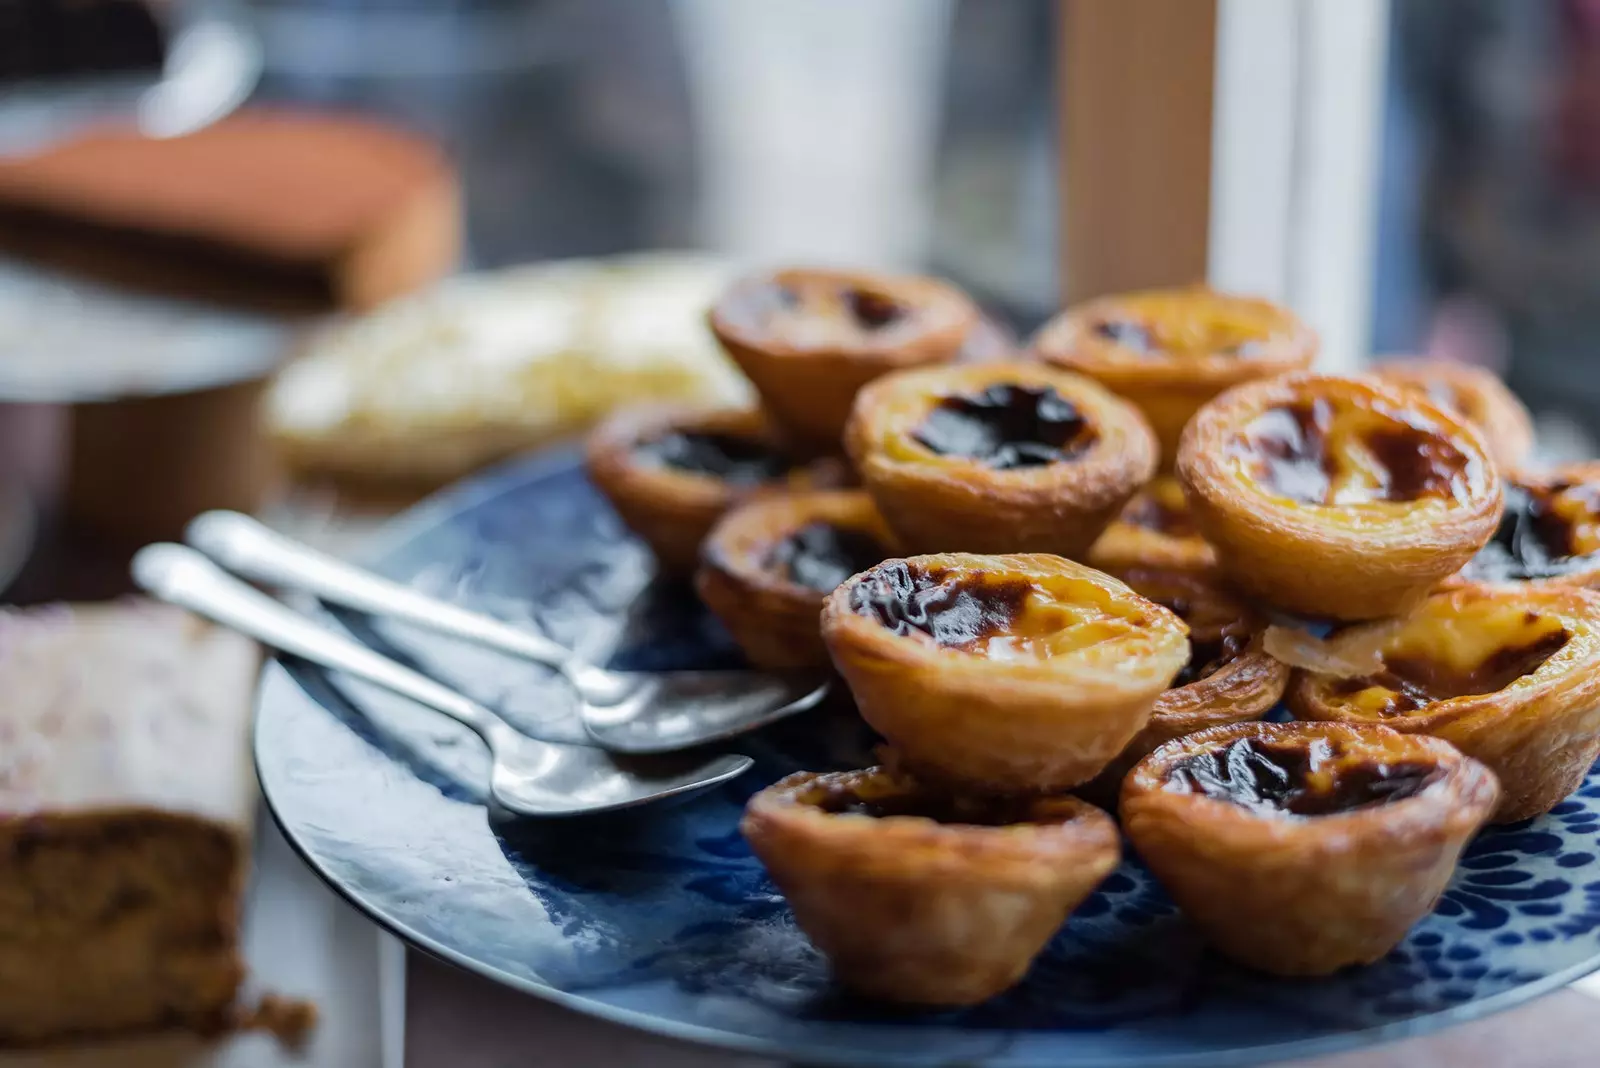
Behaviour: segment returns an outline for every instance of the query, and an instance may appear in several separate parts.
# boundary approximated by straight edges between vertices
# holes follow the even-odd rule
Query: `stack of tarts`
[[[1537,817],[1577,788],[1600,749],[1600,582],[1600,463],[1530,471],[1528,415],[1492,376],[1437,363],[1401,361],[1356,378],[1314,374],[1316,336],[1283,307],[1195,288],[1111,297],[1062,313],[1022,353],[996,359],[983,321],[962,293],[934,280],[794,269],[739,281],[710,313],[713,330],[761,394],[760,412],[663,412],[619,417],[589,445],[591,476],[670,573],[687,577],[753,663],[775,669],[832,665],[884,746],[885,766],[844,773],[796,773],[753,796],[741,829],[842,983],[874,997],[924,1006],[972,1005],[1015,984],[1060,926],[1121,860],[1118,826],[1184,912],[1223,955],[1277,975],[1317,975],[1382,958],[1434,906],[1466,844],[1484,824]],[[1287,704],[1294,722],[1261,721]]]

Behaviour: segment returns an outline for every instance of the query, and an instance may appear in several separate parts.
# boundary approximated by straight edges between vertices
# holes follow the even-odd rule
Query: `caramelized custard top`
[[[1375,709],[1382,715],[1402,715],[1453,698],[1495,693],[1537,670],[1571,638],[1566,628],[1536,629],[1542,617],[1529,611],[1524,622],[1533,632],[1498,648],[1474,666],[1464,667],[1423,655],[1385,654],[1383,670],[1372,676],[1340,680],[1333,685],[1333,693],[1349,695],[1376,688],[1389,692]]]
[[[877,287],[864,280],[849,280],[822,273],[791,272],[777,278],[748,282],[730,291],[719,306],[719,312],[730,323],[751,334],[780,339],[796,346],[833,344],[870,343],[891,330],[916,323],[919,307],[898,297],[890,286]]]
[[[1170,610],[1189,625],[1190,658],[1171,682],[1171,688],[1179,688],[1211,676],[1243,655],[1254,633],[1246,608],[1220,590],[1192,577],[1156,571],[1133,570],[1119,576],[1142,596]]]
[[[814,802],[822,811],[837,815],[857,815],[879,818],[902,816],[923,817],[942,824],[996,827],[1030,822],[1033,806],[1028,799],[962,796],[929,790],[880,792],[839,784],[828,787]]]
[[[1024,579],[996,579],[981,572],[963,573],[925,570],[899,560],[883,567],[852,591],[851,606],[856,612],[876,619],[882,626],[901,636],[921,634],[945,648],[974,650],[987,640],[1011,630],[1034,587]]]
[[[769,566],[793,583],[827,594],[850,577],[882,561],[887,554],[875,537],[865,531],[818,521],[810,523],[796,530],[775,545],[769,558]]]
[[[977,393],[942,398],[912,433],[914,440],[935,454],[969,459],[998,470],[1034,467],[1071,459],[1088,449],[1097,438],[1094,428],[1071,401],[1061,396],[1053,387],[996,383]]]
[[[1335,506],[1441,498],[1467,503],[1482,466],[1439,434],[1401,412],[1342,404],[1321,396],[1266,410],[1250,422],[1227,446],[1228,455],[1240,459],[1254,478],[1272,493],[1303,504]]]
[[[1323,739],[1287,742],[1246,737],[1235,740],[1224,749],[1214,749],[1188,755],[1168,770],[1166,788],[1229,802],[1264,815],[1326,816],[1379,805],[1413,797],[1445,773],[1436,763],[1416,761],[1381,762],[1346,754],[1338,743]]]
[[[1505,485],[1505,510],[1495,536],[1463,570],[1466,577],[1481,581],[1523,581],[1558,577],[1600,566],[1600,483],[1564,480],[1541,486]]]
[[[781,478],[791,469],[790,461],[768,444],[756,438],[721,432],[673,431],[640,443],[633,452],[640,461],[675,470],[717,478],[740,485],[755,484]]]

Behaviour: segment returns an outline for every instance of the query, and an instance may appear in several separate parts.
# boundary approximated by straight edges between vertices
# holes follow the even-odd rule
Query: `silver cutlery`
[[[195,518],[186,531],[185,540],[231,572],[266,584],[297,589],[346,608],[398,620],[545,665],[560,673],[575,691],[584,728],[596,744],[617,753],[648,754],[671,752],[733,737],[815,706],[827,694],[828,682],[818,673],[784,675],[746,670],[637,672],[604,669],[540,634],[439,599],[329,556],[284,536],[239,512],[212,511]]]
[[[388,659],[367,646],[318,623],[225,572],[195,550],[173,543],[143,547],[133,558],[131,569],[135,582],[153,596],[204,616],[280,651],[363,680],[437,710],[470,728],[486,742],[492,759],[491,790],[494,800],[511,812],[533,817],[564,817],[618,810],[714,786],[739,775],[752,765],[751,758],[735,754],[634,757],[618,757],[592,746],[544,742],[520,733],[493,712],[423,674]]]

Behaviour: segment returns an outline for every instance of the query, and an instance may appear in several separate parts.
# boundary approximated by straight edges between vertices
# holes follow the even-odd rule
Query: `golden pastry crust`
[[[1119,863],[1121,848],[1115,825],[1104,812],[1074,797],[1059,797],[1010,801],[959,799],[934,794],[906,777],[877,768],[832,774],[796,773],[753,796],[740,828],[794,911],[797,923],[831,962],[839,982],[872,997],[916,1005],[955,1006],[977,1004],[1014,985],[1068,916]]]
[[[766,495],[734,507],[715,526],[702,547],[695,588],[703,601],[719,618],[750,661],[757,666],[778,669],[828,665],[828,655],[820,635],[819,620],[823,600],[837,582],[825,576],[843,569],[840,580],[890,556],[891,537],[868,496],[861,491],[811,491]],[[821,589],[818,580],[832,583]]]
[[[1161,441],[1163,467],[1173,464],[1182,430],[1202,404],[1235,385],[1310,367],[1319,347],[1315,333],[1286,308],[1265,300],[1219,293],[1203,286],[1137,292],[1100,298],[1065,311],[1043,327],[1031,342],[1034,352],[1044,361],[1089,375],[1138,406]]]
[[[1080,558],[1131,496],[1155,471],[1155,440],[1136,410],[1087,378],[1037,364],[1001,363],[905,371],[878,380],[859,392],[845,435],[846,450],[884,517],[908,551],[1043,552]]]
[[[1200,533],[1179,482],[1172,476],[1160,475],[1139,490],[1090,548],[1086,562],[1099,569],[1112,573],[1135,569],[1208,573],[1216,569],[1216,552]]]
[[[674,575],[692,574],[697,562],[700,545],[719,517],[736,502],[764,490],[838,485],[846,475],[841,464],[824,461],[802,466],[784,460],[761,413],[747,409],[698,409],[659,407],[621,411],[600,425],[586,441],[585,460],[587,475],[606,496],[625,524],[651,547],[663,572]],[[681,466],[647,450],[669,439],[682,440],[685,436],[734,443],[747,463],[740,478],[730,478]]]
[[[1514,468],[1524,462],[1533,448],[1534,436],[1531,418],[1526,409],[1496,375],[1486,369],[1452,361],[1420,358],[1382,359],[1372,370],[1382,378],[1424,391],[1435,403],[1459,412],[1482,432],[1494,460],[1502,469]]]
[[[1494,538],[1465,567],[1452,584],[1463,581],[1506,582],[1544,586],[1577,586],[1600,589],[1600,461],[1583,461],[1558,466],[1542,472],[1521,472],[1505,476],[1505,510]]]
[[[1457,570],[1493,536],[1502,511],[1502,484],[1478,432],[1459,415],[1439,408],[1417,392],[1370,376],[1344,377],[1297,374],[1231,389],[1199,412],[1184,433],[1177,470],[1194,515],[1230,581],[1259,600],[1291,613],[1353,621],[1400,614]]]
[[[1157,698],[1149,722],[1085,791],[1092,798],[1114,798],[1124,776],[1132,766],[1162,744],[1211,727],[1261,718],[1281,701],[1290,679],[1290,668],[1267,654],[1262,643],[1267,621],[1250,606],[1213,579],[1193,573],[1139,569],[1115,573],[1138,594],[1175,612],[1189,627],[1191,657],[1169,688]]]
[[[812,269],[791,269],[745,277],[730,287],[711,309],[708,323],[720,343],[752,382],[788,446],[807,455],[835,454],[856,392],[873,379],[897,369],[953,361],[963,354],[982,320],[976,305],[957,288],[933,278]]]
[[[1403,734],[1373,725],[1243,723],[1214,728],[1164,744],[1133,769],[1123,786],[1120,819],[1133,845],[1183,911],[1219,951],[1241,963],[1282,976],[1313,976],[1379,960],[1434,906],[1453,873],[1460,851],[1492,811],[1500,793],[1493,772],[1440,739]]]
[[[1405,619],[1379,622],[1341,632],[1328,642],[1332,650],[1381,649],[1382,666],[1367,677],[1345,678],[1298,671],[1291,690],[1291,706],[1300,718],[1357,724],[1376,722],[1408,734],[1426,734],[1445,739],[1497,772],[1505,792],[1493,821],[1514,822],[1547,812],[1577,788],[1600,752],[1600,593],[1571,588],[1465,586],[1433,595]]]
[[[1140,597],[1123,583],[1083,565],[1045,554],[998,556],[947,554],[887,561],[842,585],[827,598],[822,615],[822,638],[866,721],[889,741],[903,765],[920,776],[999,794],[1069,789],[1096,776],[1144,728],[1156,700],[1188,659],[1187,628],[1175,614]]]

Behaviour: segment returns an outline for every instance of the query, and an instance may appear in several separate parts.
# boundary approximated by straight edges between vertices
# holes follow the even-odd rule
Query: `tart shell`
[[[823,487],[841,484],[847,474],[842,466],[824,461],[794,469],[786,479],[764,486],[739,486],[713,476],[640,463],[634,454],[637,447],[655,436],[675,430],[721,433],[770,440],[771,430],[761,413],[747,409],[652,408],[623,411],[601,424],[586,442],[585,463],[588,477],[603,492],[626,525],[650,546],[663,573],[680,577],[694,573],[701,544],[721,515],[737,501],[770,489]]]
[[[1202,575],[1216,570],[1216,551],[1195,529],[1178,532],[1140,522],[1139,512],[1170,507],[1176,497],[1182,519],[1193,520],[1187,504],[1182,499],[1182,487],[1170,475],[1161,475],[1138,491],[1114,521],[1110,523],[1090,548],[1086,559],[1092,566],[1113,574],[1132,569],[1190,572]]]
[[[1228,592],[1202,576],[1180,572],[1129,571],[1117,575],[1138,593],[1171,608],[1179,598],[1185,602],[1182,616],[1190,627],[1191,645],[1214,632],[1227,631],[1250,635],[1242,651],[1215,671],[1188,684],[1167,689],[1157,698],[1149,722],[1084,792],[1094,799],[1115,798],[1123,778],[1135,764],[1164,743],[1216,726],[1261,719],[1282,700],[1291,678],[1290,668],[1267,654],[1262,643],[1266,621]]]
[[[1460,568],[1493,536],[1502,510],[1501,482],[1478,432],[1459,415],[1443,410],[1411,390],[1367,376],[1346,378],[1301,374],[1238,386],[1202,409],[1184,432],[1177,471],[1198,524],[1218,553],[1219,565],[1233,584],[1261,601],[1288,612],[1315,618],[1355,621],[1399,615]],[[1469,501],[1446,507],[1434,501],[1339,507],[1307,505],[1272,493],[1236,469],[1238,461],[1228,456],[1228,444],[1252,419],[1273,408],[1305,400],[1343,396],[1413,416],[1433,428],[1461,453],[1474,475]]]
[[[982,323],[978,308],[959,289],[936,279],[808,269],[792,269],[738,280],[711,309],[708,320],[714,336],[755,387],[787,446],[804,455],[835,455],[856,393],[867,383],[891,371],[933,363],[948,363],[961,357]],[[846,342],[787,337],[753,326],[740,309],[761,298],[765,290],[822,286],[881,295],[912,309],[916,320],[910,328],[884,330],[879,336]]]
[[[1281,976],[1315,976],[1382,959],[1433,908],[1452,875],[1460,852],[1495,806],[1500,793],[1493,772],[1438,738],[1402,735],[1378,726],[1246,723],[1210,729],[1163,745],[1133,769],[1122,788],[1121,819],[1132,844],[1187,916],[1222,953],[1246,965]],[[1246,737],[1270,740],[1322,736],[1393,760],[1420,759],[1437,762],[1443,774],[1416,796],[1333,815],[1306,817],[1264,816],[1229,801],[1168,789],[1168,775],[1184,757]]]
[[[1533,449],[1534,435],[1531,418],[1527,410],[1495,374],[1483,368],[1452,361],[1417,358],[1383,359],[1372,370],[1380,377],[1422,391],[1443,405],[1454,408],[1481,431],[1495,461],[1503,470],[1516,467],[1524,462]]]
[[[945,649],[931,642],[897,634],[852,607],[853,589],[895,560],[856,577],[830,594],[822,611],[822,636],[864,719],[891,743],[898,762],[922,778],[991,793],[1024,793],[1063,790],[1088,781],[1103,770],[1147,723],[1156,700],[1188,657],[1187,627],[1167,609],[1145,600],[1117,580],[1072,561],[1041,554],[996,557],[950,554],[912,558],[904,562],[918,567],[1067,583],[1075,596],[1113,604],[1129,622],[1133,635],[1070,658],[998,660]]]
[[[768,566],[767,557],[779,541],[814,520],[867,533],[887,548],[892,538],[866,493],[842,490],[771,494],[743,503],[724,515],[704,542],[695,586],[700,597],[723,623],[748,659],[756,666],[777,669],[828,665],[829,657],[820,635],[820,613],[825,594],[788,580]]]
[[[1114,823],[1104,812],[1074,797],[1056,797],[1028,802],[1026,823],[999,827],[947,824],[916,816],[831,815],[807,800],[825,789],[896,789],[900,778],[877,768],[853,772],[792,775],[752,797],[740,829],[793,909],[798,924],[829,959],[839,982],[864,994],[889,1001],[928,1006],[959,1006],[979,1003],[1014,985],[1067,917],[1120,862],[1120,843]]]
[[[1202,286],[1107,296],[1070,308],[1043,326],[1031,345],[1039,360],[1090,376],[1139,407],[1160,441],[1162,468],[1172,467],[1184,427],[1202,405],[1232,386],[1310,367],[1318,351],[1316,334],[1287,309],[1265,300],[1219,293]],[[1259,322],[1267,333],[1258,343],[1258,350],[1247,357],[1218,353],[1192,353],[1179,356],[1133,354],[1097,331],[1098,325],[1109,320],[1141,317],[1198,302],[1214,305],[1220,313]]]
[[[1050,553],[1079,559],[1155,469],[1157,443],[1138,411],[1085,377],[1036,364],[999,363],[901,372],[877,380],[858,393],[845,435],[845,447],[863,482],[902,545],[910,552]],[[915,443],[911,436],[939,399],[1001,385],[1052,388],[1073,404],[1094,429],[1097,438],[1082,453],[1065,460],[1019,470],[996,470],[977,460],[937,454]]]
[[[1592,488],[1596,499],[1600,502],[1600,461],[1590,460],[1557,465],[1547,469],[1509,473],[1504,476],[1507,485],[1534,491],[1546,491],[1563,486]],[[1600,590],[1600,554],[1595,559],[1562,574],[1540,578],[1521,579],[1477,573],[1471,561],[1463,571],[1443,585],[1450,586],[1482,582],[1505,582],[1523,586],[1572,586]],[[1600,506],[1590,513],[1594,526],[1600,527]]]
[[[1375,717],[1385,726],[1400,732],[1442,738],[1495,771],[1504,793],[1492,820],[1497,823],[1517,822],[1547,812],[1577,789],[1600,753],[1600,594],[1574,588],[1467,585],[1436,594],[1429,603],[1448,607],[1491,598],[1559,619],[1570,635],[1565,645],[1530,675],[1496,692],[1437,701],[1410,712]],[[1301,719],[1356,724],[1375,722],[1375,718],[1339,692],[1335,678],[1298,670],[1290,691],[1290,706]],[[1342,632],[1334,641],[1371,645],[1407,626],[1405,619],[1375,623]]]

